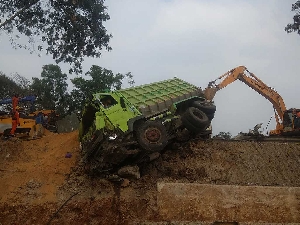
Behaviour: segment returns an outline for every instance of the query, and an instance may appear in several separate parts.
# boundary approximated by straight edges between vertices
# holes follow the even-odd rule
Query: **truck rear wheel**
[[[184,117],[182,117],[182,120],[181,118],[183,124],[187,130],[194,133],[198,133],[204,130],[204,128],[202,127],[200,128],[195,126]]]
[[[137,140],[140,146],[144,149],[152,152],[161,151],[167,145],[168,141],[168,135],[165,126],[161,123],[157,121],[145,121],[147,122],[143,123],[138,127],[136,132]]]
[[[214,117],[214,113],[208,113],[210,114],[206,114],[209,120],[211,121]]]
[[[194,132],[198,132],[203,130],[204,129],[208,126],[210,122],[206,114],[199,109],[194,107],[189,107],[186,111],[182,116],[182,121],[186,128]]]
[[[216,110],[216,106],[212,104],[208,104],[200,101],[194,101],[192,104],[192,106],[196,108],[201,110],[202,111],[207,114],[213,114]]]

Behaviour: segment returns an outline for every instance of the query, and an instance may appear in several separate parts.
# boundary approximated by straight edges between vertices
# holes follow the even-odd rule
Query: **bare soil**
[[[154,161],[140,166],[141,178],[137,180],[126,180],[126,185],[119,183],[114,183],[107,180],[89,176],[84,173],[80,161],[80,151],[77,131],[66,134],[56,134],[48,132],[43,138],[37,140],[25,141],[17,139],[12,139],[5,141],[0,141],[0,224],[7,224],[133,224],[142,221],[162,221],[157,212],[156,197],[156,182],[192,182],[204,184],[220,184],[276,186],[287,186],[300,187],[300,145],[296,143],[272,143],[205,141],[195,140],[187,143],[170,146],[162,153],[161,157]],[[68,151],[72,154],[72,158],[65,158]]]

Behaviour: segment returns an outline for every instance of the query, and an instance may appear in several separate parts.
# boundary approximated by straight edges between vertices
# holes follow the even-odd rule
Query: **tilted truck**
[[[173,78],[168,80],[111,92],[99,93],[94,94],[92,100],[87,103],[83,111],[80,125],[79,134],[82,147],[85,154],[84,160],[88,169],[92,171],[102,172],[112,170],[129,159],[135,158],[139,156],[161,151],[182,133],[189,133],[198,137],[209,138],[211,134],[211,120],[213,119],[216,108],[213,102],[205,99],[204,94],[200,88],[196,86],[177,78]]]

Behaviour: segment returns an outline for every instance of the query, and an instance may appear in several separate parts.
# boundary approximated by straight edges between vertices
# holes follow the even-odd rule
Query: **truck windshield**
[[[111,96],[106,96],[104,97],[100,100],[104,108],[108,108],[112,106],[117,104],[117,101]]]

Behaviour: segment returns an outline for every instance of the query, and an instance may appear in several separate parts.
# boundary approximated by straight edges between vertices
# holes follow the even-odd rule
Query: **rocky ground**
[[[168,147],[159,158],[151,162],[140,166],[141,179],[127,179],[123,182],[111,182],[107,180],[88,176],[84,173],[80,163],[80,152],[77,131],[66,134],[47,133],[42,139],[27,141],[13,139],[6,141],[0,141],[0,224],[139,224],[143,221],[162,221],[157,211],[156,199],[157,195],[157,182],[182,182],[208,184],[227,184],[253,186],[259,185],[266,186],[279,186],[300,187],[300,146],[296,143],[272,143],[205,141],[196,140],[179,145]]]

